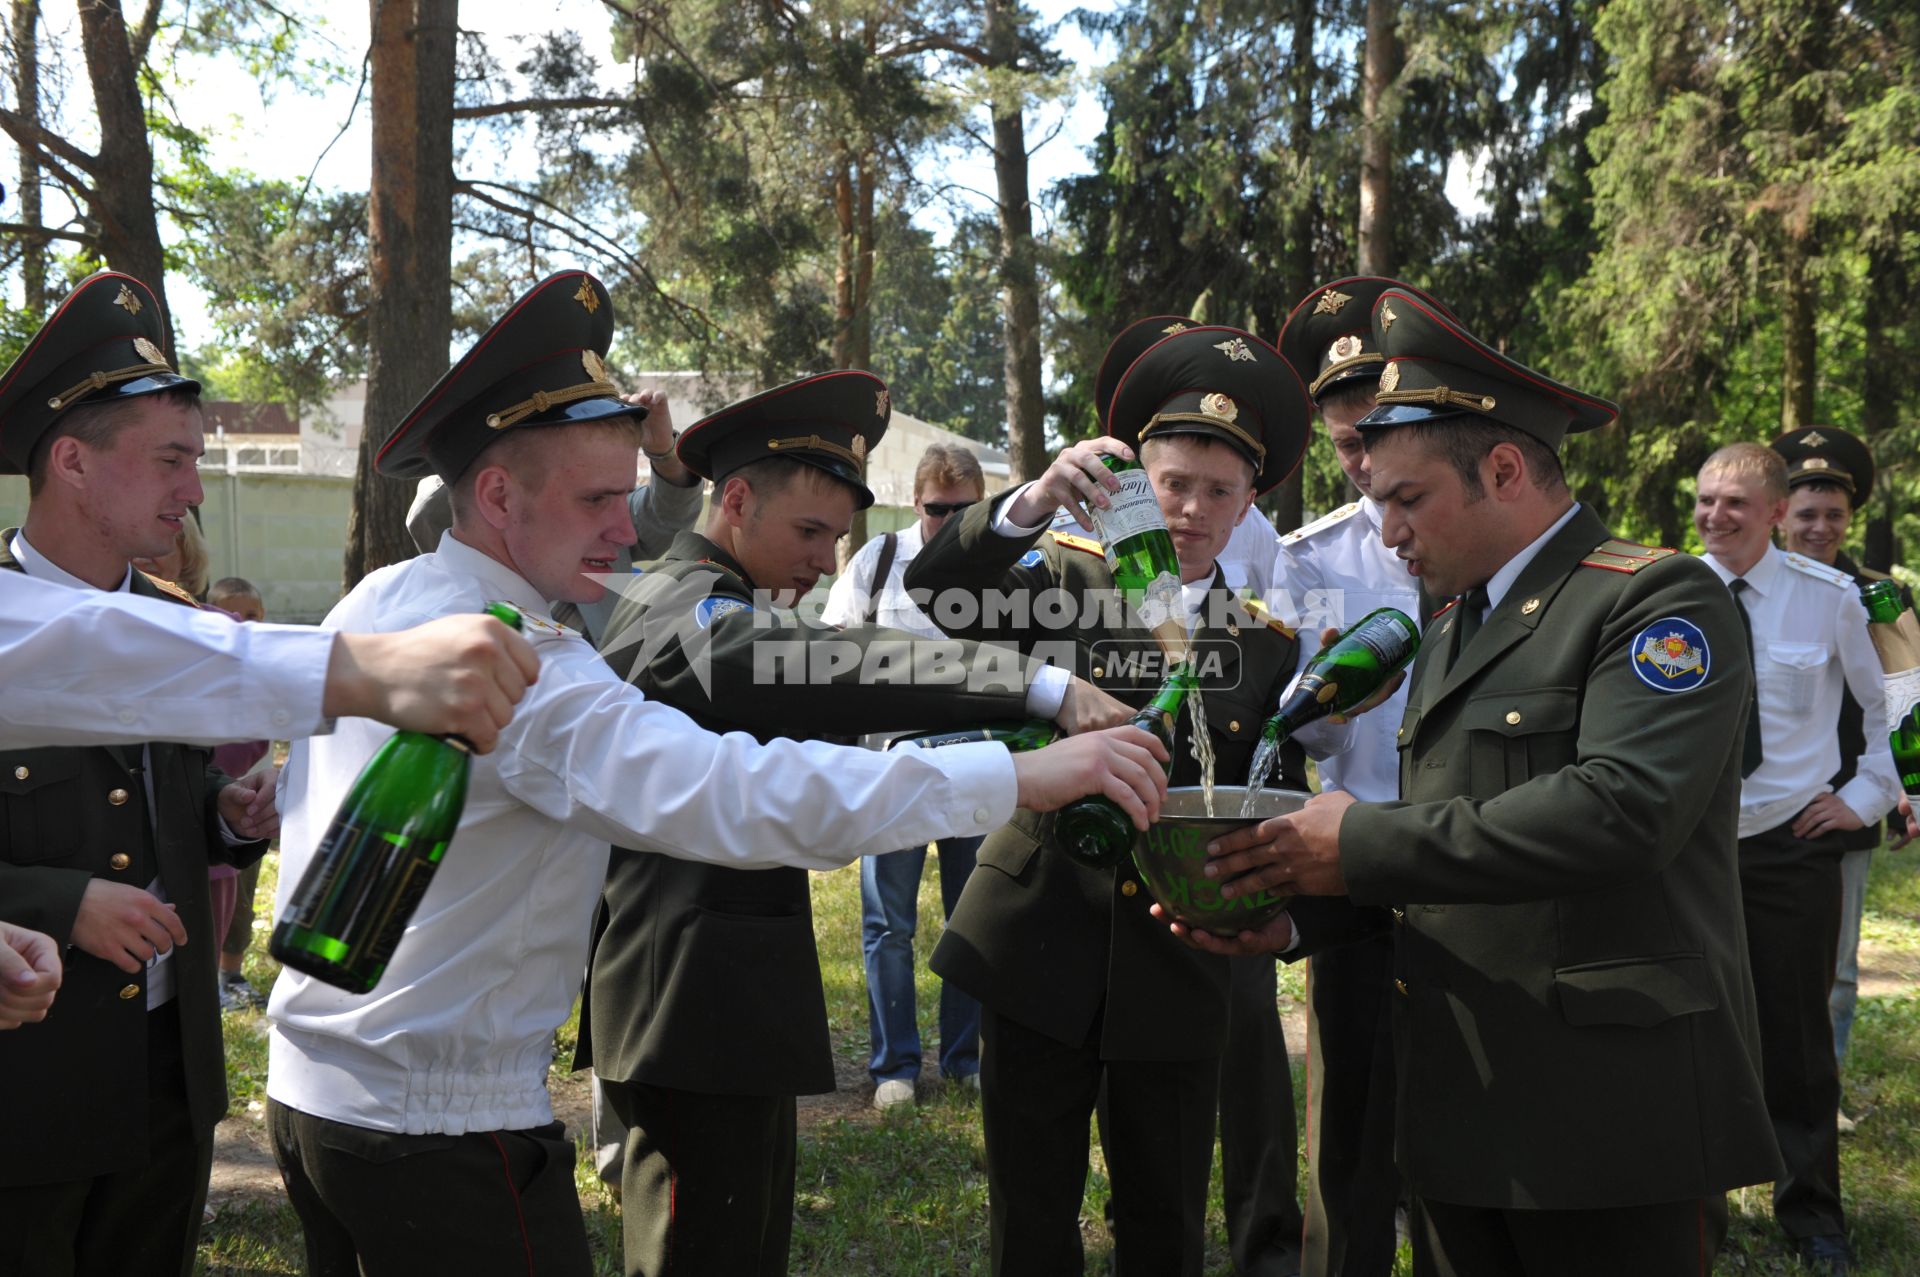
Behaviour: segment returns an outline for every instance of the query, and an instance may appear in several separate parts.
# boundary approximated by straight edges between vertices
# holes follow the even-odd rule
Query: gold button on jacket
[[[142,990],[138,984],[131,983],[124,986],[119,992],[119,997],[123,1000],[129,1000],[139,995]]]
[[[130,796],[127,790],[123,788],[115,788],[109,792],[107,797],[109,804],[117,806],[125,804]]]
[[[114,870],[124,870],[130,866],[130,857],[125,853],[115,853],[110,858],[109,863]]]

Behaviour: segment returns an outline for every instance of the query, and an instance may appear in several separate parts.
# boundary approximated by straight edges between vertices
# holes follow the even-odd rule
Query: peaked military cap
[[[1557,452],[1565,434],[1593,429],[1613,421],[1619,410],[1612,403],[1570,388],[1497,352],[1461,328],[1454,319],[1427,298],[1397,287],[1383,291],[1373,309],[1374,338],[1384,357],[1376,395],[1378,407],[1356,424],[1363,431],[1466,415],[1490,419],[1526,433]]]
[[[553,274],[526,293],[468,350],[407,414],[379,453],[377,470],[392,477],[417,478],[431,472],[451,483],[505,430],[582,423],[624,416],[644,417],[645,409],[622,402],[604,363],[615,325],[609,294],[599,280],[581,270]]]
[[[1783,434],[1769,445],[1787,461],[1787,481],[1789,489],[1809,483],[1824,482],[1835,484],[1857,499],[1871,494],[1876,473],[1872,455],[1864,441],[1849,433],[1830,426],[1818,426]]]
[[[1114,392],[1106,433],[1137,448],[1148,439],[1174,434],[1196,434],[1228,442],[1254,465],[1256,492],[1265,492],[1283,481],[1297,466],[1309,439],[1312,408],[1296,374],[1279,353],[1249,332],[1222,326],[1195,326],[1162,338],[1131,362]]]
[[[35,448],[73,406],[142,396],[172,390],[199,393],[200,383],[176,373],[162,347],[165,338],[160,307],[148,287],[128,274],[102,270],[82,280],[58,306],[0,379],[0,474],[25,474]]]
[[[1197,321],[1183,316],[1157,315],[1136,321],[1121,331],[1111,342],[1098,369],[1095,384],[1096,411],[1102,429],[1106,430],[1113,395],[1126,371],[1139,356],[1163,338],[1197,326]]]
[[[1357,381],[1377,382],[1385,363],[1372,330],[1372,311],[1379,297],[1391,287],[1420,298],[1450,320],[1453,313],[1425,292],[1388,278],[1372,276],[1346,277],[1316,288],[1295,306],[1282,328],[1276,346],[1304,382],[1316,405],[1330,389]]]
[[[855,488],[861,510],[875,500],[865,481],[867,456],[884,435],[890,416],[890,393],[885,383],[867,371],[843,370],[802,378],[736,402],[696,422],[681,436],[677,451],[682,462],[700,476],[718,482],[745,465],[772,457],[793,457],[816,467]]]

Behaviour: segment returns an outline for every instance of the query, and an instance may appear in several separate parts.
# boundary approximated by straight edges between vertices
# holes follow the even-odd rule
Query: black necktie
[[[1750,666],[1754,671],[1754,682],[1750,683],[1750,695],[1742,757],[1741,776],[1743,780],[1759,767],[1763,759],[1759,703],[1757,696],[1757,667],[1754,663],[1754,649],[1751,618],[1742,596],[1750,585],[1745,579],[1736,577],[1729,584],[1743,629]]]
[[[1483,585],[1476,587],[1461,598],[1459,606],[1460,615],[1456,623],[1458,634],[1458,644],[1455,654],[1462,653],[1481,628],[1484,613],[1487,609],[1490,601],[1487,589]]]

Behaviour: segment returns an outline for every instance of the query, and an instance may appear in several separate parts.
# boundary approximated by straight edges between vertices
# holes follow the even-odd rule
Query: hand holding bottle
[[[327,717],[368,717],[414,732],[460,735],[482,754],[490,750],[538,672],[538,658],[526,640],[495,619],[482,615],[449,616],[398,632],[337,634],[327,672],[322,708]]]
[[[1117,440],[1106,436],[1081,441],[1062,451],[1039,478],[1025,488],[1006,510],[1007,519],[1020,527],[1034,527],[1048,522],[1059,508],[1067,508],[1081,527],[1091,532],[1095,526],[1088,506],[1106,509],[1112,505],[1108,494],[1120,491],[1120,481],[1099,458],[1105,454],[1132,461],[1134,450]]]
[[[1075,675],[1068,685],[1060,709],[1053,720],[1066,735],[1077,735],[1127,723],[1135,713],[1134,709],[1081,677]]]
[[[1157,816],[1166,792],[1166,768],[1171,760],[1165,745],[1148,733],[1128,725],[1068,738],[1033,752],[1016,753],[1013,758],[1018,786],[1016,805],[1038,812],[1054,811],[1088,795],[1103,795],[1123,810],[1137,829],[1146,830]]]

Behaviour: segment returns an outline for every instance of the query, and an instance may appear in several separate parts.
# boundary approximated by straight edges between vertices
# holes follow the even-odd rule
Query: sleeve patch
[[[1705,636],[1697,626],[1683,618],[1669,617],[1655,622],[1637,634],[1630,648],[1629,657],[1634,673],[1646,685],[1662,692],[1683,692],[1692,690],[1706,681],[1710,668],[1710,650]]]
[[[721,597],[707,597],[696,604],[693,610],[694,622],[703,630],[728,615],[738,612],[749,612],[753,610],[749,604],[737,599]]]
[[[1017,562],[1017,566],[1023,568],[1031,568],[1039,566],[1044,561],[1044,554],[1037,547],[1024,553]]]

